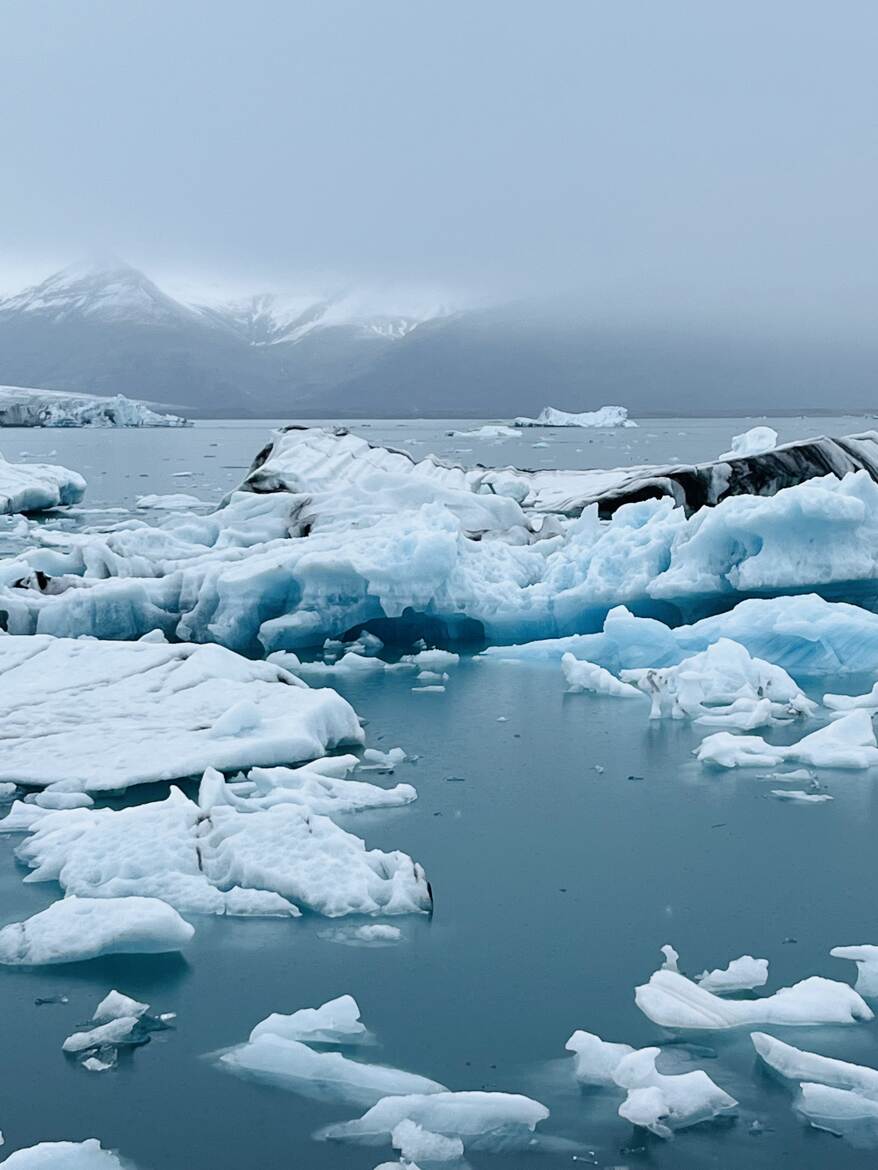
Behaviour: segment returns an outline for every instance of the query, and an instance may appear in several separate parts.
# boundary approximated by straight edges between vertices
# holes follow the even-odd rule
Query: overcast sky
[[[461,298],[563,294],[613,316],[757,321],[764,326],[857,335],[877,317],[878,7],[873,0],[734,0],[433,0],[4,0],[0,6],[0,279],[5,285],[101,247],[113,250],[156,275],[261,285],[336,281],[449,290]]]

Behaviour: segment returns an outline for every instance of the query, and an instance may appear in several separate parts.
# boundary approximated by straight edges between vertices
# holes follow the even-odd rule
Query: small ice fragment
[[[386,752],[377,749],[371,748],[366,749],[363,753],[363,761],[368,764],[373,764],[383,768],[392,769],[398,764],[403,762],[407,758],[405,751],[399,747],[395,747]]]
[[[659,948],[665,959],[660,969],[677,973],[679,971],[678,964],[679,954],[672,945],[666,944]]]
[[[99,1004],[96,1009],[92,1018],[95,1022],[100,1023],[118,1019],[124,1017],[141,1017],[148,1011],[149,1005],[138,1001],[115,990],[111,990]]]
[[[360,1010],[354,998],[348,994],[326,1002],[320,1008],[304,1008],[288,1015],[273,1013],[254,1027],[249,1036],[251,1042],[264,1035],[274,1035],[282,1038],[309,1043],[348,1044],[360,1042],[367,1036],[367,1031],[360,1019]]]
[[[411,687],[411,693],[444,693],[446,689],[444,685],[428,685],[421,687]]]
[[[771,794],[779,800],[798,803],[825,803],[834,799],[831,795],[824,793],[808,793],[802,790],[776,790],[771,790]]]
[[[74,1033],[65,1039],[62,1046],[63,1051],[69,1054],[79,1053],[106,1045],[117,1045],[127,1042],[140,1021],[137,1016],[123,1016],[109,1021],[87,1031]]]
[[[596,664],[583,659],[578,659],[568,652],[561,657],[561,667],[570,692],[587,692],[617,697],[642,699],[643,693],[636,687],[620,681],[611,672]]]

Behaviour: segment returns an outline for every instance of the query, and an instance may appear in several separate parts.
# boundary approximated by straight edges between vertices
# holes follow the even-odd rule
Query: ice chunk
[[[219,1057],[224,1068],[241,1075],[250,1076],[299,1092],[322,1091],[336,1098],[358,1104],[375,1103],[387,1095],[426,1094],[445,1092],[444,1087],[428,1078],[386,1066],[354,1061],[337,1052],[318,1052],[300,1042],[271,1033],[264,1033]]]
[[[70,895],[22,922],[12,923],[0,929],[0,965],[43,965],[87,960],[104,954],[123,953],[154,953],[180,950],[193,937],[194,929],[173,908],[156,898],[142,897],[125,897],[106,900],[83,899]]]
[[[408,757],[402,748],[391,748],[389,752],[384,752],[377,749],[366,749],[363,754],[364,764],[375,765],[380,768],[392,770],[396,765],[403,762]]]
[[[382,1140],[390,1140],[393,1132],[402,1121],[411,1120],[429,1132],[463,1140],[466,1149],[502,1149],[532,1143],[532,1134],[538,1124],[549,1116],[549,1109],[528,1097],[515,1094],[477,1091],[461,1092],[443,1091],[429,1095],[389,1096],[379,1101],[357,1120],[330,1125],[319,1132],[317,1136],[335,1140],[350,1140],[373,1144]]]
[[[769,426],[756,426],[743,433],[733,437],[731,449],[718,457],[721,460],[732,459],[760,454],[772,450],[777,446],[778,432]]]
[[[721,638],[705,650],[672,667],[622,671],[621,677],[652,698],[651,718],[688,718],[709,726],[730,726],[743,730],[813,714],[818,704],[808,699],[784,669],[750,655],[744,646],[725,638]]]
[[[0,454],[0,514],[37,512],[60,506],[76,504],[84,497],[87,482],[77,473],[61,466],[37,464],[10,464]]]
[[[289,1015],[274,1013],[254,1027],[249,1038],[251,1042],[266,1034],[306,1043],[349,1044],[362,1042],[368,1035],[365,1025],[361,1022],[359,1006],[351,995],[344,995],[326,1002],[319,1008],[303,1008]]]
[[[660,1073],[655,1067],[661,1049],[654,1047],[634,1051],[620,1061],[612,1076],[617,1085],[628,1090],[626,1099],[619,1108],[620,1116],[665,1138],[671,1137],[675,1129],[685,1128],[733,1111],[737,1105],[736,1100],[715,1084],[702,1069],[671,1076]]]
[[[824,803],[834,799],[831,795],[823,793],[809,793],[802,790],[778,789],[771,790],[773,796],[780,800],[794,803],[811,804]]]
[[[413,665],[423,670],[443,672],[459,663],[459,654],[450,651],[439,649],[426,649],[413,654],[404,656],[402,661]]]
[[[132,1032],[137,1028],[140,1021],[138,1016],[133,1015],[114,1018],[87,1031],[75,1033],[66,1038],[62,1046],[64,1053],[75,1054],[107,1045],[119,1045],[130,1041]]]
[[[668,1028],[713,1030],[760,1024],[795,1025],[844,1024],[873,1019],[873,1013],[858,993],[845,984],[814,976],[764,998],[753,1000],[727,1000],[719,997],[676,972],[659,970],[652,975],[648,983],[635,988],[635,1002],[648,1018],[660,1026]]]
[[[54,786],[36,794],[32,799],[34,804],[41,808],[51,810],[57,810],[92,807],[95,801],[87,793],[79,792],[58,792]]]
[[[565,1048],[574,1053],[574,1073],[579,1083],[594,1085],[615,1085],[614,1074],[620,1061],[635,1050],[629,1044],[606,1042],[596,1035],[578,1029],[567,1041]]]
[[[814,1127],[848,1139],[854,1144],[874,1146],[878,1140],[878,1102],[852,1091],[837,1089],[822,1084],[802,1083],[796,1110]]]
[[[833,947],[830,953],[833,957],[854,961],[857,966],[857,977],[855,988],[862,995],[870,997],[878,997],[878,946],[865,944],[861,945]]]
[[[872,712],[878,711],[878,681],[867,694],[855,696],[828,693],[823,696],[823,705],[837,712],[845,712],[857,709],[866,709]]]
[[[584,660],[577,659],[571,654],[567,653],[562,656],[561,664],[563,673],[568,685],[568,690],[574,692],[586,691],[597,694],[603,694],[616,697],[642,698],[641,691],[635,687],[620,681],[604,668]]]
[[[514,420],[515,427],[565,427],[598,428],[636,427],[637,423],[629,419],[627,408],[620,406],[604,406],[595,411],[575,413],[565,411],[546,405],[536,418],[518,417]]]
[[[694,753],[701,762],[728,768],[743,766],[775,766],[788,762],[802,763],[815,767],[828,767],[844,769],[865,769],[878,764],[878,744],[868,710],[858,708],[790,745],[771,745],[759,736],[736,735],[726,732],[719,732],[707,737]]]
[[[82,1142],[47,1142],[13,1152],[1,1163],[5,1170],[131,1170],[130,1163],[124,1163],[113,1153],[103,1149],[97,1139],[89,1139]]]
[[[149,494],[136,498],[136,508],[147,510],[153,509],[170,510],[187,510],[205,506],[205,502],[190,494],[182,493],[173,493],[169,494]]]
[[[402,1161],[412,1163],[416,1158],[428,1162],[444,1162],[460,1159],[464,1152],[464,1144],[460,1137],[449,1137],[428,1131],[410,1119],[405,1119],[395,1126],[391,1134],[392,1147],[399,1150]]]
[[[92,1018],[97,1023],[107,1022],[124,1017],[131,1017],[140,1018],[149,1010],[149,1005],[138,1001],[115,990],[111,990],[107,995],[98,1005]]]
[[[219,646],[169,645],[8,636],[0,639],[0,677],[8,697],[0,753],[0,778],[41,786],[72,779],[91,792],[198,774],[209,765],[227,771],[251,765],[287,764],[319,756],[341,743],[361,744],[364,736],[352,707],[333,690],[311,690],[275,665],[251,661]]]
[[[0,783],[0,802],[4,802],[11,801],[14,797],[17,790],[17,785],[11,782]]]
[[[764,986],[768,978],[768,960],[745,955],[731,961],[726,968],[703,972],[696,980],[702,989],[719,995],[751,990]]]
[[[679,952],[670,944],[666,944],[659,948],[664,957],[664,961],[661,969],[674,972],[678,972],[678,968]]]

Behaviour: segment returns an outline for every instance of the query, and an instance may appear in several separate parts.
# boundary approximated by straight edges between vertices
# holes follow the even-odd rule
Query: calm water
[[[565,694],[559,667],[463,660],[442,695],[411,695],[411,679],[392,674],[339,686],[368,723],[370,745],[403,747],[420,758],[397,769],[396,779],[416,784],[420,799],[409,808],[343,820],[372,846],[404,849],[424,864],[437,898],[434,918],[397,918],[404,939],[391,947],[352,947],[328,940],[325,919],[291,922],[196,919],[197,936],[183,957],[123,957],[32,972],[1,971],[0,1121],[10,1150],[42,1140],[98,1138],[145,1170],[370,1170],[391,1151],[318,1143],[309,1136],[319,1125],[359,1115],[357,1107],[308,1100],[220,1072],[208,1054],[244,1039],[258,1019],[351,992],[380,1044],[369,1056],[438,1079],[453,1088],[492,1088],[529,1093],[553,1110],[546,1131],[582,1143],[582,1163],[565,1154],[473,1155],[471,1165],[499,1170],[589,1164],[612,1166],[703,1169],[866,1167],[876,1158],[798,1123],[788,1093],[756,1069],[747,1033],[701,1035],[672,1050],[675,1068],[702,1067],[741,1103],[737,1121],[693,1128],[670,1143],[633,1141],[633,1130],[614,1115],[621,1097],[575,1088],[563,1044],[576,1027],[639,1046],[667,1039],[635,1008],[632,992],[660,963],[659,946],[672,942],[689,974],[748,953],[770,959],[770,990],[815,973],[851,980],[854,967],[828,957],[832,945],[878,941],[873,895],[877,877],[875,777],[825,772],[833,803],[799,807],[774,800],[764,780],[705,772],[690,756],[701,735],[686,725],[648,726],[643,705]],[[26,449],[85,471],[93,505],[128,504],[143,491],[189,491],[208,500],[234,485],[265,437],[269,424],[225,422],[178,432],[7,432],[2,448],[9,458]],[[747,422],[684,420],[597,436],[546,431],[498,445],[444,437],[453,424],[374,423],[366,434],[405,447],[413,436],[444,455],[472,445],[468,459],[524,463],[523,450],[566,466],[716,455]],[[112,985],[178,1017],[177,1025],[107,1074],[91,1075],[64,1058],[60,1044]],[[777,1034],[799,1046],[878,1066],[878,1024],[848,1028],[780,1029]],[[0,903],[3,922],[22,918],[54,900],[56,886],[24,885],[11,851],[18,838],[0,839]],[[780,420],[781,437],[864,429],[862,420]],[[35,997],[68,994],[70,1004],[35,1006]],[[849,679],[818,688],[856,690],[872,680]],[[176,470],[198,471],[188,482],[172,478]],[[531,448],[545,434],[552,446]]]

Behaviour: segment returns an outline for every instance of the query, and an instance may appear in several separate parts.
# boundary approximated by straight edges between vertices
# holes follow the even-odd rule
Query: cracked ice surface
[[[311,689],[276,665],[247,660],[222,647],[148,642],[135,643],[11,636],[0,639],[0,683],[4,696],[4,734],[0,744],[0,779],[39,787],[65,781],[92,792],[199,774],[208,766],[227,771],[252,765],[286,764],[313,758],[342,743],[360,744],[364,736],[351,706],[331,689]]]

